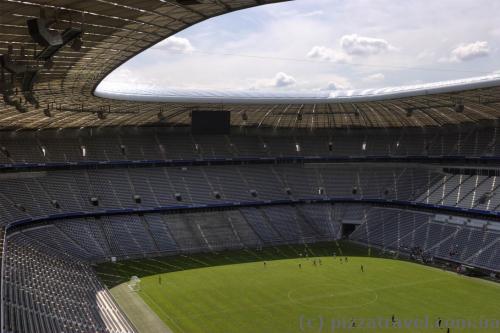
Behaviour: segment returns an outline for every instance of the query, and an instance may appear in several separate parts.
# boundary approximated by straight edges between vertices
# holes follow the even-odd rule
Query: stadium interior
[[[139,332],[118,305],[95,269],[98,264],[172,256],[349,240],[354,243],[406,257],[431,258],[452,267],[462,265],[491,280],[500,278],[500,84],[496,82],[488,85],[390,98],[339,102],[300,102],[230,103],[188,102],[149,102],[101,98],[94,94],[97,85],[113,70],[137,54],[168,37],[203,20],[237,10],[281,1],[268,0],[76,1],[64,0],[36,1],[1,0],[0,5],[0,52],[1,56],[0,153],[1,328],[5,333],[58,332]]]

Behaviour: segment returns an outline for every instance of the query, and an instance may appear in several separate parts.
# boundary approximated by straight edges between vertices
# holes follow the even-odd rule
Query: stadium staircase
[[[244,243],[243,243],[241,238],[234,225],[231,217],[226,214],[226,212],[222,212],[223,217],[227,220],[231,228],[231,230],[234,236],[238,242],[242,244],[243,247],[244,245]]]
[[[483,177],[485,178],[479,181],[479,175],[477,179],[473,187],[472,185],[471,187],[468,192],[467,192],[463,195],[461,199],[459,199],[456,205],[457,206],[461,206],[461,204],[465,201],[469,199],[471,199],[471,205],[467,205],[468,207],[466,208],[473,207],[477,201],[478,197],[476,195],[476,190],[484,184],[488,179],[488,177]],[[472,195],[472,199],[468,197]]]
[[[2,264],[3,257],[4,251],[5,234],[5,228],[0,226],[0,267],[3,267]]]
[[[265,211],[266,210],[258,209],[257,210],[262,216],[264,223],[268,225],[267,226],[268,228],[273,230],[275,234],[277,234],[280,238],[281,239],[285,239],[284,235],[280,231],[277,227],[275,227],[268,215],[267,215]]]
[[[142,214],[141,214],[138,216],[144,229],[151,239],[154,244],[154,246],[158,252],[160,252],[159,249],[160,248],[158,243],[157,242],[157,241],[150,229],[150,227],[146,220]]]
[[[294,207],[298,217],[313,231],[316,236],[320,236],[322,233],[318,228],[314,222],[298,207]]]
[[[439,249],[441,246],[443,244],[450,241],[450,240],[455,238],[457,235],[463,228],[461,228],[457,227],[457,229],[447,237],[444,238],[433,246],[429,247],[427,251],[432,252]]]
[[[490,249],[498,243],[499,239],[496,239],[487,244],[479,250],[465,259],[464,261],[467,262],[471,262],[474,258],[478,257],[482,253],[489,250]]]

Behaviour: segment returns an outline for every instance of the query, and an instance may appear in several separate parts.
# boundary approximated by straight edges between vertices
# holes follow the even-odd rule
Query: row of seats
[[[183,159],[274,156],[405,156],[425,155],[434,156],[453,155],[476,156],[500,156],[500,151],[496,147],[500,141],[500,132],[495,128],[477,128],[454,132],[414,131],[384,130],[368,132],[340,132],[335,135],[316,133],[290,135],[289,133],[262,135],[200,136],[195,136],[155,128],[117,131],[115,133],[94,131],[89,132],[82,130],[0,133],[0,164],[15,163],[96,161],[137,160]]]
[[[119,309],[104,286],[100,283],[90,266],[71,257],[58,252],[44,244],[33,240],[20,233],[14,233],[9,235],[4,255],[3,286],[3,310],[4,322],[3,331],[9,333],[69,332],[130,333],[136,332]]]

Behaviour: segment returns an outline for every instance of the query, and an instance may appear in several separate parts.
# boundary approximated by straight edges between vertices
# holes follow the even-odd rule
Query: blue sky
[[[500,12],[500,1],[479,0],[296,0],[289,2],[258,7],[225,15],[200,23],[162,42],[131,60],[119,68],[106,79],[107,84],[114,82],[183,88],[290,91],[380,88],[388,86],[405,85],[479,76],[500,70],[499,46],[500,30],[498,19]]]

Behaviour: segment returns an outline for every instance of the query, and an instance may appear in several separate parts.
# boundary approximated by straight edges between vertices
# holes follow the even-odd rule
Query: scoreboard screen
[[[192,111],[192,121],[191,128],[192,134],[200,134],[223,135],[230,135],[230,111],[198,111]]]

